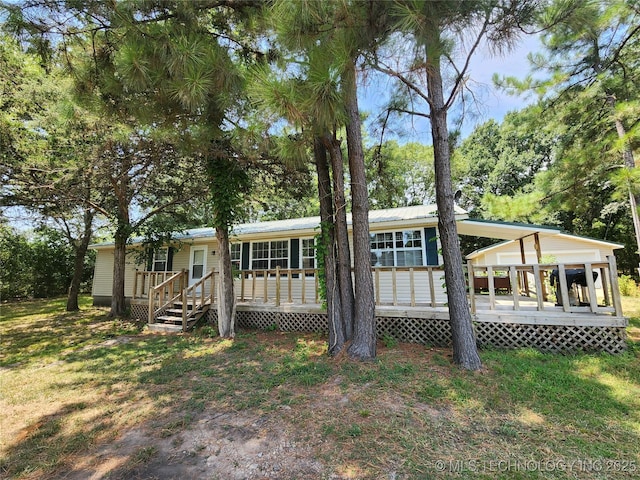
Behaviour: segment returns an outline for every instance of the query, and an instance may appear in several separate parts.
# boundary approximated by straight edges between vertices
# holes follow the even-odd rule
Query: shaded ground
[[[464,372],[451,365],[449,351],[393,342],[379,343],[378,361],[366,364],[327,358],[323,336],[277,332],[241,332],[234,341],[211,338],[215,330],[207,327],[192,335],[168,336],[139,333],[135,325],[106,319],[101,311],[88,308],[79,314],[65,314],[43,302],[4,310],[0,319],[0,479],[272,479],[573,478],[637,478],[640,473],[640,363],[635,342],[626,355],[545,355],[531,350],[481,352],[485,370],[477,373]],[[636,336],[639,324],[634,318],[631,333]]]

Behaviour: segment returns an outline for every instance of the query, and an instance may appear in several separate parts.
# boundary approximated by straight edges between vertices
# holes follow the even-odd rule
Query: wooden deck
[[[480,266],[467,264],[468,299],[473,320],[478,324],[496,324],[623,328],[628,324],[622,312],[614,257],[609,257],[607,261],[566,265],[560,264],[538,265]],[[245,316],[252,312],[255,318],[264,317],[264,322],[258,320],[258,326],[287,314],[291,318],[315,318],[312,330],[319,328],[325,313],[320,304],[317,271],[309,269],[278,269],[273,270],[241,271],[234,284],[237,298],[237,311]],[[449,321],[443,269],[435,267],[385,267],[372,269],[375,291],[376,314],[380,319],[408,318],[418,320]],[[215,314],[217,272],[210,271],[194,285],[188,285],[188,272],[167,272],[159,276],[152,272],[137,272],[134,287],[132,305],[145,305],[148,323],[152,325],[169,310],[180,304],[182,309],[181,321],[170,322],[185,330],[193,323],[192,312],[202,311],[211,304],[210,315]],[[585,275],[581,285],[572,284],[566,273],[579,269],[596,274]],[[174,310],[175,319],[181,318]],[[555,286],[549,281],[555,278]]]

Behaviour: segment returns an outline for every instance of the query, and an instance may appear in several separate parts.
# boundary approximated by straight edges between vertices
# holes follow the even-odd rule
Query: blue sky
[[[512,51],[500,56],[491,54],[486,50],[479,50],[472,59],[469,70],[470,80],[470,86],[478,102],[465,113],[462,130],[463,138],[469,135],[473,130],[475,126],[491,119],[500,122],[509,111],[517,110],[531,103],[534,99],[522,96],[510,96],[494,87],[492,80],[494,74],[524,78],[530,71],[530,66],[526,56],[530,53],[543,50],[538,37],[522,37]],[[372,116],[377,114],[388,98],[388,92],[392,88],[391,83],[388,79],[377,79],[372,77],[360,100],[360,109],[369,112]],[[428,121],[416,117],[412,118],[407,116],[403,122],[403,127],[406,137],[400,139],[401,142],[415,141],[425,144],[431,144],[431,135]],[[452,119],[457,115],[453,111],[450,115],[450,128]]]

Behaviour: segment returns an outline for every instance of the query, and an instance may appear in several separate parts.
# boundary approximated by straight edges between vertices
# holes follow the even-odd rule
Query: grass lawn
[[[630,318],[629,349],[624,355],[590,354],[564,355],[543,354],[533,350],[482,351],[483,372],[464,372],[450,364],[450,351],[406,344],[380,344],[377,361],[364,364],[326,357],[325,337],[312,334],[241,331],[233,341],[217,339],[209,326],[193,334],[169,336],[146,333],[133,324],[106,318],[104,310],[93,308],[85,297],[79,313],[64,313],[64,299],[4,304],[0,309],[0,478],[41,479],[297,478],[301,479],[558,478],[639,478],[640,466],[640,298],[624,298],[624,310]]]

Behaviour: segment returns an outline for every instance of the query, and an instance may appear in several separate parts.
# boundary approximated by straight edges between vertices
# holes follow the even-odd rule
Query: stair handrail
[[[181,295],[182,299],[183,319],[183,324],[189,315],[187,311],[189,295],[191,294],[192,302],[192,313],[194,313],[206,303],[209,302],[213,303],[215,288],[215,270],[212,269],[197,281],[191,285],[184,288],[184,294]],[[205,282],[209,279],[211,279],[211,287],[208,295],[205,296]],[[198,297],[197,290],[200,286],[200,302],[198,302]]]
[[[164,309],[181,299],[183,290],[186,283],[188,272],[184,269],[172,276],[160,284],[149,289],[148,323],[152,324],[157,314]],[[173,296],[168,295],[169,298],[166,302],[162,303],[163,291],[167,287]],[[177,294],[173,294],[174,290],[175,281],[179,281],[179,288]],[[157,309],[156,306],[156,297],[158,293],[160,294],[157,303]]]

